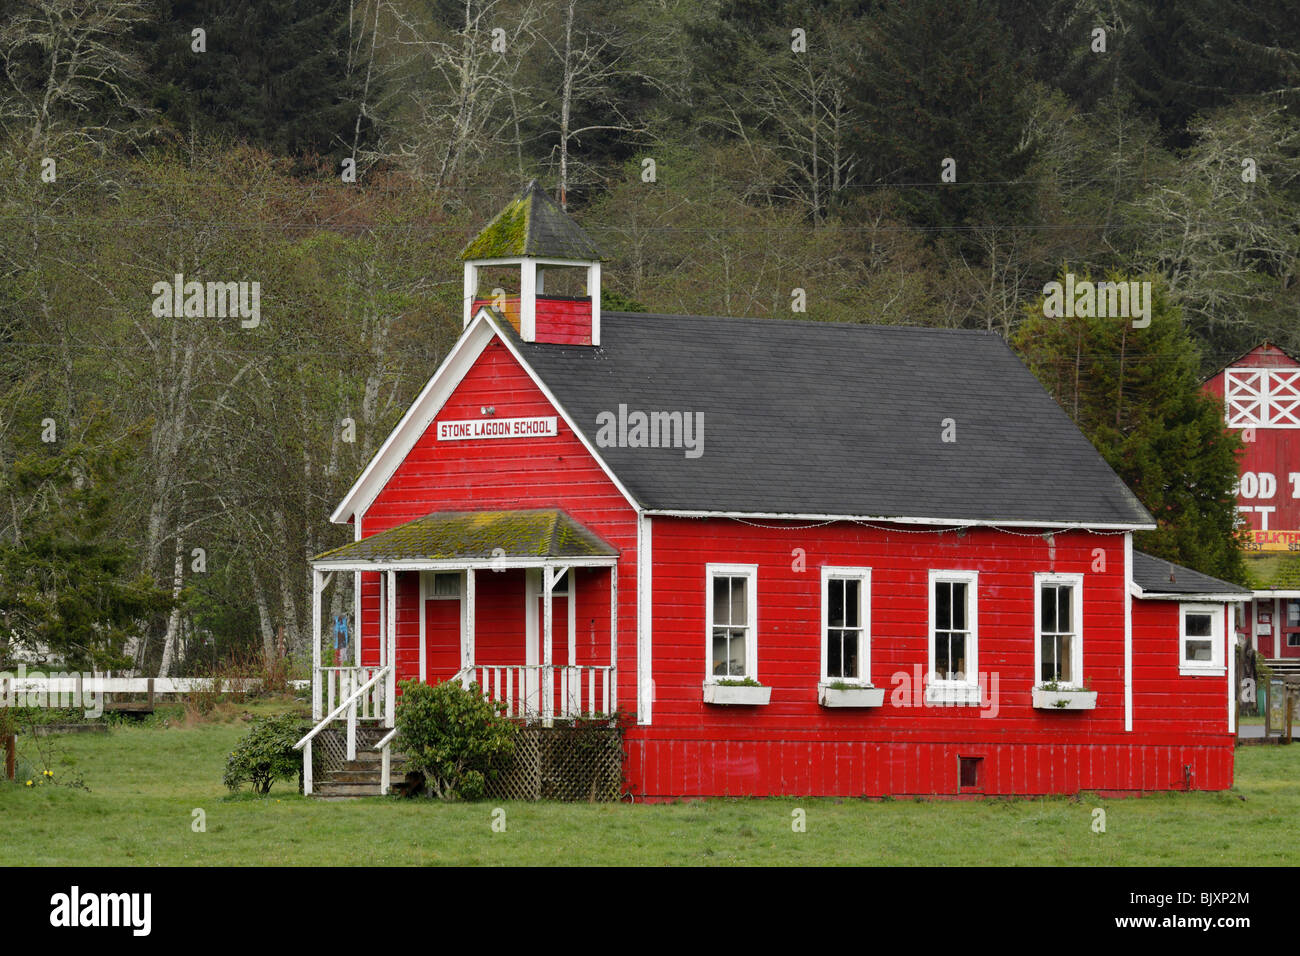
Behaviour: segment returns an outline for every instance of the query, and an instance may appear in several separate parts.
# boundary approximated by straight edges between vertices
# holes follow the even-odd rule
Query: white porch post
[[[521,265],[520,308],[520,337],[526,342],[534,342],[536,337],[537,262],[530,258],[523,258]]]
[[[476,264],[466,262],[464,269],[464,297],[463,310],[464,316],[463,325],[467,327],[473,316],[473,303],[477,293],[478,279],[478,269]]]
[[[542,690],[543,698],[541,711],[544,726],[552,726],[554,704],[553,697],[552,649],[553,621],[552,592],[553,584],[553,567],[548,564],[543,567],[543,651]]]
[[[388,648],[387,661],[391,666],[386,679],[386,700],[384,726],[392,728],[394,724],[396,673],[396,572],[390,569],[387,573],[388,577],[386,643]]]
[[[466,571],[465,614],[465,632],[462,643],[462,672],[467,668],[473,669],[475,663],[475,618],[476,584],[475,571],[474,567],[468,567]],[[470,679],[463,677],[462,684],[467,685]]]
[[[600,346],[601,300],[601,262],[594,262],[588,265],[587,280],[587,294],[591,300],[592,346]]]
[[[379,666],[383,667],[386,662],[387,634],[386,596],[388,577],[386,572],[379,570],[379,576],[377,624],[378,654]]]
[[[610,666],[608,691],[609,711],[611,713],[617,710],[618,621],[618,605],[617,564],[610,566]]]
[[[322,573],[318,568],[312,568],[313,581],[312,596],[312,712],[314,721],[319,722],[323,716],[322,708],[321,665],[321,642],[322,638],[321,627],[322,593],[323,588]]]

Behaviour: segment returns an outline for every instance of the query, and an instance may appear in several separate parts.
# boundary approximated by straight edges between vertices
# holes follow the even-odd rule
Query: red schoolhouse
[[[1132,534],[1155,522],[1001,339],[980,332],[601,311],[601,257],[585,233],[533,184],[466,248],[464,333],[331,517],[353,527],[354,542],[314,558],[314,608],[333,576],[356,575],[361,640],[347,665],[315,668],[316,726],[341,717],[373,729],[386,762],[398,680],[475,682],[517,719],[543,724],[626,711],[626,789],[639,800],[724,795],[1000,795],[1228,788],[1232,783],[1234,738],[1232,608],[1250,592],[1133,551]],[[517,269],[519,286],[508,295],[479,288],[481,271]],[[548,296],[545,286],[569,269],[581,270],[585,296]]]

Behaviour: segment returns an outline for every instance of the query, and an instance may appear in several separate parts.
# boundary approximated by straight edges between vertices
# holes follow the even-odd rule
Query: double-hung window
[[[1224,609],[1222,605],[1206,604],[1181,604],[1180,609],[1180,673],[1184,675],[1211,674],[1221,674],[1225,672],[1224,655]]]
[[[709,680],[756,679],[756,621],[757,613],[756,590],[757,565],[726,565],[708,564],[707,569],[708,586],[707,601],[707,675]]]
[[[978,647],[978,571],[931,571],[929,577],[929,684],[926,695],[932,700],[959,703],[978,703],[977,655]]]
[[[1061,689],[1078,689],[1083,686],[1082,661],[1083,646],[1082,623],[1082,574],[1035,574],[1035,618],[1037,622],[1036,657],[1036,684],[1056,684]]]
[[[870,684],[870,569],[823,567],[821,579],[821,673],[823,683]]]

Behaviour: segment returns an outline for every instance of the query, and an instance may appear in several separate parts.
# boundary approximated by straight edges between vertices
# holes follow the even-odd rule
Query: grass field
[[[1161,794],[1137,799],[1059,798],[1011,801],[719,800],[668,805],[610,805],[504,804],[506,832],[491,830],[494,803],[456,804],[377,798],[348,802],[322,802],[297,795],[293,783],[277,784],[269,796],[230,795],[219,782],[227,754],[245,729],[237,711],[266,709],[260,705],[228,712],[229,722],[118,727],[108,735],[68,735],[50,739],[56,781],[81,775],[90,790],[45,784],[29,787],[0,782],[0,844],[10,865],[688,864],[1023,865],[1294,865],[1300,855],[1300,746],[1240,748],[1237,755],[1237,785],[1228,793]],[[1105,809],[1105,833],[1092,832],[1093,809]],[[806,811],[806,833],[792,832],[794,809]],[[206,833],[192,830],[195,808],[205,811]]]

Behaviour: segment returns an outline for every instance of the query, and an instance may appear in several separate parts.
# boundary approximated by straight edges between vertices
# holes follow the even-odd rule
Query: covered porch
[[[609,715],[617,710],[617,550],[560,509],[433,513],[313,558],[313,729],[298,744],[304,752],[304,790],[310,792],[312,738],[336,721],[346,722],[347,760],[356,760],[357,725],[387,729],[373,748],[384,754],[384,792],[400,680],[417,679],[434,685],[447,680],[478,684],[486,697],[501,703],[505,716],[549,727],[558,720]],[[326,588],[350,572],[359,596],[359,633],[348,661],[322,660],[321,609]]]

